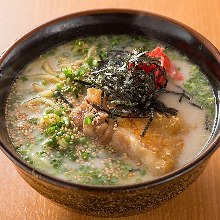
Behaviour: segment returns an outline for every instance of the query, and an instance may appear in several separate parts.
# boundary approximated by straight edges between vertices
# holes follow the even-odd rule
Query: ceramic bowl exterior
[[[59,18],[42,25],[29,32],[16,41],[11,47],[7,49],[0,59],[0,144],[3,151],[13,162],[21,176],[35,189],[44,196],[60,205],[79,213],[96,216],[109,217],[125,216],[142,213],[158,206],[182,192],[199,177],[205,168],[208,160],[218,147],[220,139],[219,134],[219,116],[220,72],[220,56],[218,50],[207,40],[195,31],[184,25],[170,19],[154,14],[141,11],[127,10],[118,10],[101,10],[81,12]],[[37,170],[28,164],[16,153],[8,135],[5,120],[5,105],[11,84],[25,65],[51,47],[68,41],[78,37],[96,35],[102,34],[132,34],[141,35],[161,41],[174,47],[186,55],[201,68],[211,82],[216,99],[216,118],[212,136],[206,149],[192,161],[180,169],[154,180],[137,184],[121,186],[97,186],[76,184],[53,177]]]
[[[144,213],[154,208],[156,208],[165,202],[182,192],[196,180],[204,170],[208,162],[204,162],[195,168],[180,176],[164,183],[147,187],[142,187],[135,189],[110,190],[106,189],[102,190],[87,190],[62,187],[40,180],[39,178],[29,174],[23,170],[17,169],[22,178],[34,188],[38,192],[54,202],[77,213],[102,217],[118,217],[127,216]]]

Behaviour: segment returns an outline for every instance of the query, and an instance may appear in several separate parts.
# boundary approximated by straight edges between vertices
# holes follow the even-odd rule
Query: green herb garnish
[[[75,45],[81,47],[85,46],[84,45],[84,42],[81,40],[79,39],[75,41]]]
[[[84,160],[88,160],[89,157],[91,157],[91,154],[88,152],[83,152],[81,155],[83,159]]]
[[[22,76],[21,79],[23,81],[28,81],[28,77],[26,76]]]
[[[87,125],[91,125],[93,120],[93,117],[91,116],[86,116],[84,119],[84,124]]]
[[[190,72],[190,79],[185,82],[184,85],[185,88],[199,104],[207,110],[207,129],[211,129],[212,125],[212,123],[211,123],[214,116],[215,108],[215,104],[214,106],[215,101],[212,90],[210,86],[208,81],[205,76],[201,74],[200,70],[197,66],[193,66]]]
[[[38,124],[39,120],[38,118],[33,117],[28,120],[29,122],[30,123],[36,125]]]

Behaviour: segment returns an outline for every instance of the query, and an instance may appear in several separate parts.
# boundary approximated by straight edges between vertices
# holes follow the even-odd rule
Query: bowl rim
[[[154,186],[163,184],[184,174],[188,172],[206,160],[218,149],[220,142],[220,134],[218,131],[218,135],[208,144],[207,148],[191,161],[183,166],[165,175],[155,179],[148,181],[143,181],[143,182],[124,185],[93,185],[76,183],[64,180],[51,175],[45,173],[33,167],[24,160],[17,154],[4,145],[0,139],[0,147],[5,154],[12,160],[14,164],[31,175],[41,180],[54,185],[65,188],[92,191],[103,191],[107,192],[128,191],[126,190],[132,191],[140,189],[147,188]],[[146,16],[150,16],[162,19],[178,26],[184,29],[200,41],[204,43],[207,48],[212,54],[220,65],[220,54],[218,50],[212,43],[199,33],[193,29],[186,25],[180,22],[166,16],[142,10],[130,9],[123,8],[123,9],[110,8],[106,9],[97,9],[81,11],[74,13],[72,13],[52,19],[34,27],[28,31],[16,40],[4,51],[0,57],[0,65],[11,51],[18,45],[22,42],[26,40],[28,37],[44,28],[56,23],[67,20],[71,18],[88,15],[99,14],[121,13],[122,14],[142,14]]]

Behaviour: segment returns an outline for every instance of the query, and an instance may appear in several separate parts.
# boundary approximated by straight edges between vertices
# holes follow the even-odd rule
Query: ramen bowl
[[[65,16],[46,23],[32,30],[20,38],[10,47],[4,52],[0,59],[0,119],[1,123],[0,132],[0,142],[2,151],[11,159],[19,173],[26,182],[38,192],[59,205],[81,214],[104,217],[113,217],[126,216],[143,213],[159,206],[182,192],[196,180],[204,170],[210,157],[218,147],[220,141],[219,108],[220,74],[220,55],[217,49],[206,39],[198,33],[190,28],[174,20],[158,15],[142,11],[126,10],[117,10],[104,10],[86,11]],[[19,156],[15,151],[6,128],[5,109],[6,102],[11,85],[20,72],[28,63],[53,46],[66,42],[78,37],[97,35],[102,35],[104,34],[131,34],[142,35],[163,42],[172,46],[187,56],[193,63],[197,64],[206,75],[212,85],[216,99],[216,116],[211,137],[206,147],[197,157],[187,164],[176,170],[163,176],[150,181],[126,185],[112,186],[104,186],[88,185],[70,182],[60,179],[40,171],[34,168]]]

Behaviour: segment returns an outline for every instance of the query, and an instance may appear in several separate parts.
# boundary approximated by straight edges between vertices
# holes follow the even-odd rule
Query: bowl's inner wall
[[[53,46],[73,39],[73,38],[92,35],[111,34],[134,34],[141,35],[158,40],[171,45],[189,57],[192,61],[200,66],[214,86],[215,94],[218,95],[220,76],[220,65],[205,45],[205,43],[201,41],[186,29],[170,21],[164,19],[157,16],[138,13],[139,14],[117,13],[110,13],[106,14],[97,14],[74,17],[68,17],[63,20],[59,20],[50,22],[49,25],[44,25],[27,35],[15,44],[17,45],[11,49],[0,65],[0,139],[3,145],[8,147],[12,146],[6,130],[4,108],[5,110],[5,102],[11,85],[14,79],[24,67],[25,65],[48,49]]]

